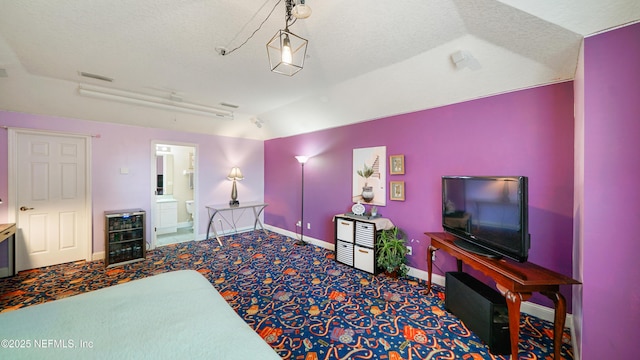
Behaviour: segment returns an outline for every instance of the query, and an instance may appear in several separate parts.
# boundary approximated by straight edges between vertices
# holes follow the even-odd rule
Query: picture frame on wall
[[[401,155],[391,155],[389,158],[390,167],[389,167],[391,176],[392,175],[400,175],[405,174],[405,172],[404,155],[400,154]]]
[[[353,178],[352,193],[352,200],[354,203],[361,202],[364,204],[380,206],[385,206],[387,199],[386,195],[387,191],[386,187],[387,183],[386,178],[387,173],[386,166],[387,155],[386,150],[386,146],[378,146],[374,147],[353,149],[353,167],[352,174]]]
[[[404,181],[390,181],[390,192],[389,194],[390,200],[395,201],[404,201],[405,199],[405,185]]]

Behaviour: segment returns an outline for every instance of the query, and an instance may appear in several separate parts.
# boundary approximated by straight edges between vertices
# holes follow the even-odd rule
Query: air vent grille
[[[95,74],[84,72],[79,72],[79,75],[83,77],[90,78],[103,81],[109,82],[113,82],[113,79],[105,76]]]
[[[239,108],[239,105],[223,102],[220,102],[222,103],[219,103],[219,105],[235,109]]]

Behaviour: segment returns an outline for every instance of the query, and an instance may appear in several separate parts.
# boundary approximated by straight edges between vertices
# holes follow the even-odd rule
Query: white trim
[[[157,234],[155,230],[157,208],[157,199],[155,194],[157,181],[156,154],[156,146],[160,144],[185,147],[190,147],[194,149],[194,159],[193,180],[193,191],[194,209],[198,209],[198,204],[199,184],[198,175],[199,171],[198,166],[199,150],[199,144],[194,143],[164,140],[152,140],[150,144],[150,186],[151,192],[150,207],[150,211],[148,215],[149,232],[150,236],[147,240],[147,250],[154,250],[157,246]],[[199,211],[194,211],[193,218],[193,230],[198,229],[199,219]],[[206,235],[200,235],[204,238]]]
[[[335,245],[322,240],[316,239],[305,235],[303,240],[307,243],[327,249],[331,251],[335,251]],[[286,236],[296,239],[298,238],[298,233],[287,230],[280,228],[268,225],[264,225],[266,230],[270,231]],[[250,229],[253,230],[253,228]]]

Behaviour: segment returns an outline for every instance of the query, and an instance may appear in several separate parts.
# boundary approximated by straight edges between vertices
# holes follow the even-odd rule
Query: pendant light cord
[[[230,50],[220,49],[220,55],[224,56],[230,54],[239,49],[247,43],[262,27],[271,16],[277,7],[283,0],[279,0],[274,5],[266,17],[259,25],[257,29],[253,31],[249,37],[236,47]],[[270,0],[266,0],[260,8],[252,17],[241,29],[234,37],[229,43],[230,44],[242,33],[249,23],[254,20],[257,15],[267,4]]]

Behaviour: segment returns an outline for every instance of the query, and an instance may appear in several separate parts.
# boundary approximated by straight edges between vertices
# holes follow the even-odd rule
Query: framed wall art
[[[352,174],[353,178],[352,193],[352,201],[356,202],[360,201],[365,204],[382,206],[386,206],[386,147],[384,146],[353,149],[353,163]]]
[[[390,158],[390,174],[393,175],[400,175],[405,174],[405,172],[404,155],[392,155],[388,158]]]
[[[405,199],[405,185],[404,181],[390,181],[390,200],[397,201],[404,201]]]

